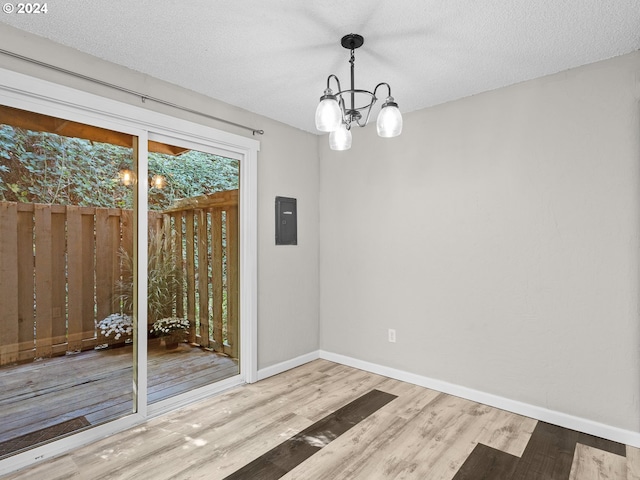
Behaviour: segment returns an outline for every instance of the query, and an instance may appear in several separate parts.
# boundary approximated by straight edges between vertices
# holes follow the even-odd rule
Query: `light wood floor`
[[[456,476],[478,444],[519,461],[539,425],[537,421],[462,399],[322,360],[317,361],[251,385],[237,387],[225,393],[151,420],[145,424],[4,478],[9,479],[27,478],[53,480],[64,479],[208,479],[222,479],[333,412],[374,389],[396,395],[395,399],[368,416],[282,477],[286,480],[392,479],[449,480],[456,478],[504,478],[496,476]],[[640,454],[638,449],[626,447],[626,457],[577,443],[574,452],[568,452],[573,459],[570,480],[640,480]],[[535,472],[523,478],[555,479],[555,476],[536,476]]]
[[[79,417],[83,417],[93,425],[130,413],[133,407],[133,382],[132,371],[133,346],[103,350],[91,350],[74,355],[50,358],[26,364],[7,366],[0,369],[0,443]],[[150,341],[148,352],[148,398],[151,403],[209,384],[238,373],[237,361],[184,343],[175,350],[166,350],[158,338]]]

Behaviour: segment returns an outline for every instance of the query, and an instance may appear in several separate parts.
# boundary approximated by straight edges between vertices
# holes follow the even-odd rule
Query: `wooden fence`
[[[238,190],[231,190],[210,195],[186,199],[162,214],[161,218],[156,218],[154,228],[158,231],[163,230],[182,262],[184,287],[177,290],[175,311],[176,316],[188,318],[192,326],[189,341],[225,353],[234,358],[238,358],[239,280],[239,245]]]
[[[121,249],[131,252],[133,244],[133,212],[129,210],[86,207],[0,202],[0,365],[75,352],[114,342],[112,338],[104,338],[96,327],[99,321],[112,313],[121,312],[121,307],[115,286],[122,273]],[[238,216],[237,190],[202,197],[200,202],[186,202],[165,213],[149,212],[149,226],[171,239],[184,274],[184,285],[178,289],[172,315],[189,318],[191,324],[190,341],[237,357],[238,329]]]

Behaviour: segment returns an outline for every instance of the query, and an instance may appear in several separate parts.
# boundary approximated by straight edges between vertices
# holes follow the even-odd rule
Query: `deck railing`
[[[176,316],[188,318],[191,322],[190,341],[229,355],[234,358],[238,358],[239,280],[239,250],[238,189],[210,195],[186,199],[165,212],[155,220],[155,229],[163,231],[182,260],[183,276],[186,280],[183,289],[179,288],[176,297]]]
[[[86,207],[0,202],[0,365],[91,349],[98,345],[114,343],[114,339],[102,337],[96,323],[111,314],[122,310],[115,283],[122,276],[121,248],[131,253],[133,242],[133,214],[132,210]],[[183,270],[184,286],[178,288],[172,315],[188,318],[191,324],[189,341],[237,357],[238,331],[238,216],[237,190],[189,200],[164,213],[149,212],[149,226],[170,238]]]

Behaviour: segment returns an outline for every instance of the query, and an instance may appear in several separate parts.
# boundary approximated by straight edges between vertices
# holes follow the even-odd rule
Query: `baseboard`
[[[272,376],[300,366],[320,358],[319,351],[314,351],[289,360],[258,370],[257,375],[258,381],[265,379]]]
[[[445,393],[535,419],[621,443],[635,447],[640,448],[640,433],[622,429],[593,421],[495,395],[404,371],[365,361],[339,354],[320,350],[318,357],[337,363],[402,381]]]

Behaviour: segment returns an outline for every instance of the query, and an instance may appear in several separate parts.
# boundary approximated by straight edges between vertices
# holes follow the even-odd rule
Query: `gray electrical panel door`
[[[276,245],[297,245],[297,206],[295,198],[281,197],[277,196],[275,200],[275,227]]]

